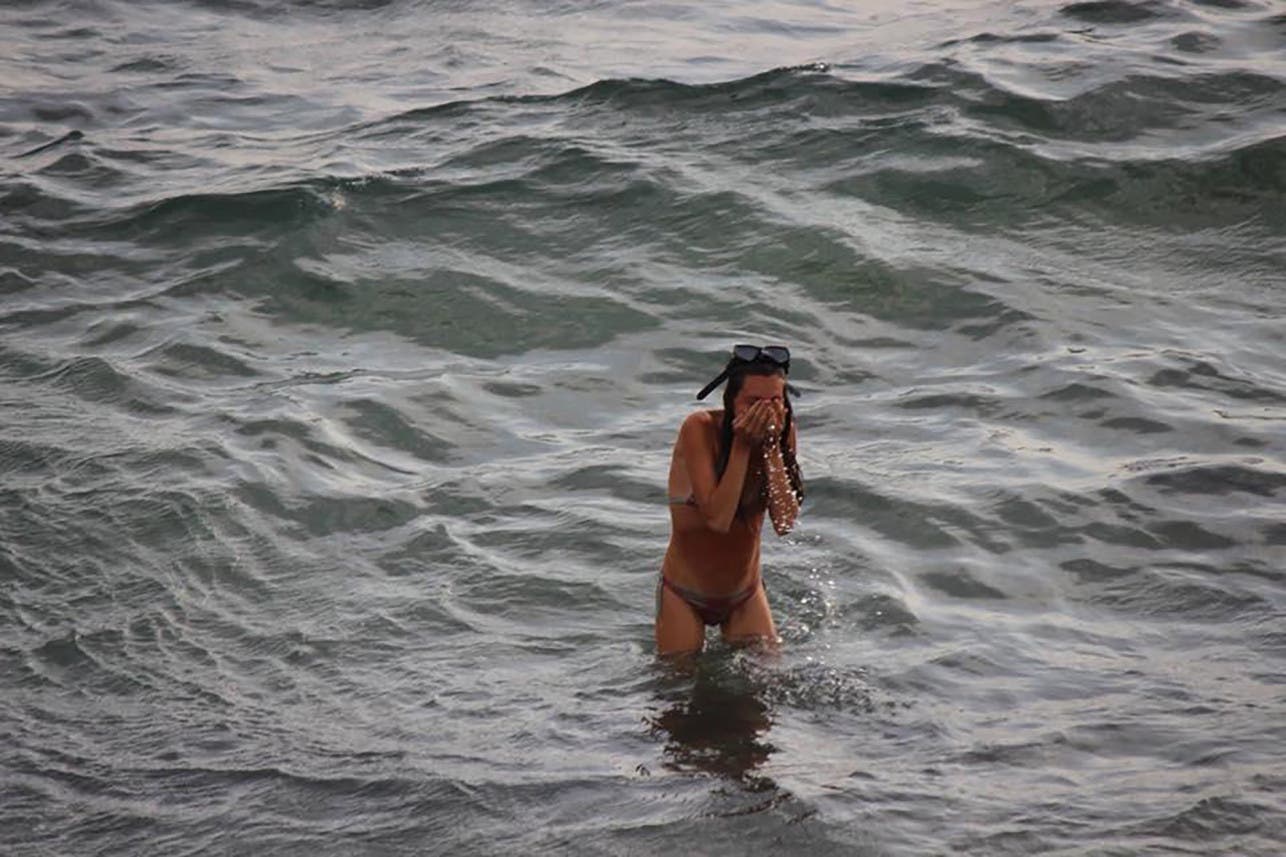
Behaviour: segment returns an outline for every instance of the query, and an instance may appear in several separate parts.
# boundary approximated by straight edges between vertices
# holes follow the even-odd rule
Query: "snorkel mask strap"
[[[696,399],[701,401],[705,398],[728,378],[732,365],[729,365],[697,394]],[[801,394],[797,388],[792,385],[789,381],[785,381],[785,389],[788,395],[799,398]]]
[[[729,368],[725,369],[702,389],[696,396],[697,400],[702,400],[727,379],[729,374]]]

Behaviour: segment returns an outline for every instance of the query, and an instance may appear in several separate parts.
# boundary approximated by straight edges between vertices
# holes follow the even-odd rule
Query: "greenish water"
[[[1286,458],[1286,326],[1286,7],[1268,2],[933,3],[844,6],[815,3],[38,2],[0,10],[0,685],[0,845],[6,854],[1279,854],[1286,836]],[[690,673],[656,662],[651,646],[652,594],[669,530],[663,482],[676,429],[736,341],[790,343],[808,501],[795,535],[764,541],[764,574],[785,647],[767,663],[713,644]]]

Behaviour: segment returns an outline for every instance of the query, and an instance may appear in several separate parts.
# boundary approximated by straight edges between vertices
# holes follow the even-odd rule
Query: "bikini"
[[[670,590],[693,609],[705,625],[721,626],[728,620],[733,612],[752,597],[760,587],[761,581],[757,580],[747,588],[727,596],[714,597],[673,583],[662,574],[657,587],[657,610],[659,614],[662,587]],[[695,495],[690,495],[685,498],[672,496],[668,499],[671,505],[697,506]]]
[[[657,607],[659,612],[662,586],[674,593],[694,610],[705,625],[720,626],[727,622],[735,610],[750,599],[761,586],[758,580],[749,587],[729,596],[714,597],[674,584],[662,574],[657,589]]]

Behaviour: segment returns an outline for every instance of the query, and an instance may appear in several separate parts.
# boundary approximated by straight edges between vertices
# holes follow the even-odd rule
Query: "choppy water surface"
[[[0,14],[0,837],[5,854],[1236,854],[1279,855],[1286,839],[1286,324],[1286,6],[1275,2],[791,3],[66,2],[8,3]],[[797,533],[765,544],[765,576],[786,646],[769,662],[715,645],[687,673],[653,659],[651,595],[668,531],[663,481],[674,431],[734,340],[791,343],[808,499]]]

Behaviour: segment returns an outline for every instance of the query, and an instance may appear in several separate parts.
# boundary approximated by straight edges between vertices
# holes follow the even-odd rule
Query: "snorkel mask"
[[[731,371],[739,365],[759,362],[782,370],[784,374],[789,374],[790,358],[789,348],[782,346],[759,346],[744,344],[738,344],[733,347],[731,358],[721,373],[704,387],[697,395],[697,400],[702,400],[727,379]],[[785,390],[791,395],[798,397],[800,392],[787,381]]]

